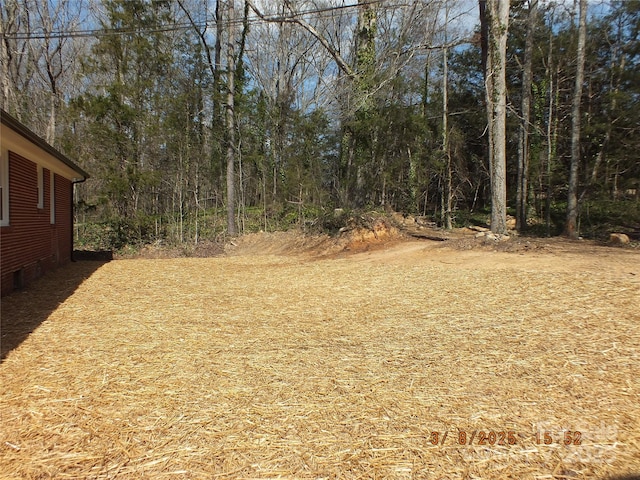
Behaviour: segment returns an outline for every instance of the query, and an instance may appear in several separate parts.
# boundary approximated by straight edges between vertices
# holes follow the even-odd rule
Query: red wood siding
[[[38,209],[37,164],[9,151],[9,226],[1,227],[0,252],[1,289],[2,296],[13,291],[15,279],[20,279],[24,286],[48,270],[70,261],[72,241],[71,234],[71,204],[72,182],[55,174],[55,224],[50,224],[50,171],[44,168],[44,208]]]
[[[68,180],[60,175],[55,175],[55,225],[53,229],[57,237],[57,244],[58,248],[57,252],[58,260],[58,264],[64,264],[70,262],[71,258],[72,243],[71,207],[73,184]]]

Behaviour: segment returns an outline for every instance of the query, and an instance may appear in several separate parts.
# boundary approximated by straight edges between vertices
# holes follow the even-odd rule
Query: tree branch
[[[251,8],[259,18],[268,23],[293,23],[297,24],[309,32],[312,36],[318,40],[335,61],[338,66],[349,78],[353,79],[356,77],[356,73],[352,67],[348,64],[340,54],[327,40],[318,30],[302,18],[289,16],[266,16],[257,8],[252,0],[246,0]],[[285,3],[290,10],[291,8],[290,1],[285,0]]]
[[[180,8],[186,15],[190,23],[197,34],[202,45],[205,51],[209,68],[212,74],[215,78],[216,72],[216,66],[213,61],[211,57],[210,49],[207,40],[205,36],[206,32],[206,24],[204,31],[201,31],[191,15],[188,10],[183,4],[182,0],[176,0]]]

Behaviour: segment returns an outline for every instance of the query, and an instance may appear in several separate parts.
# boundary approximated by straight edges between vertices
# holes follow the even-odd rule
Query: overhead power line
[[[102,37],[116,35],[126,35],[138,33],[160,33],[165,32],[180,31],[192,28],[191,24],[185,23],[178,23],[170,25],[163,25],[151,28],[137,29],[122,28],[102,29],[77,30],[69,31],[59,31],[47,33],[28,33],[12,35],[3,34],[2,38],[13,40],[31,40],[58,39],[77,38]],[[204,28],[206,24],[200,25]]]
[[[38,32],[9,34],[3,33],[1,38],[12,40],[36,40],[102,37],[116,35],[129,35],[133,34],[174,32],[188,30],[195,27],[204,30],[215,25],[211,22],[206,21],[193,24],[190,22],[176,23],[147,28],[103,28],[46,32]],[[381,4],[383,0],[371,0],[365,3],[310,9],[297,12],[290,12],[283,14],[264,14],[264,20],[255,15],[247,19],[250,24],[260,23],[264,21],[277,22],[284,22],[293,20],[299,17],[313,15],[320,17],[326,13],[356,8],[365,5]],[[233,21],[225,20],[225,26],[243,24],[244,19],[240,18]],[[385,11],[407,6],[405,3],[398,5],[384,6]]]

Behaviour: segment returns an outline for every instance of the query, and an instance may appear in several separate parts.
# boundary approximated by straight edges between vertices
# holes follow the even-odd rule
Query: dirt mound
[[[150,259],[195,257],[200,258],[216,257],[222,255],[271,255],[321,258],[387,249],[400,243],[412,243],[416,241],[432,248],[440,248],[464,251],[502,252],[523,254],[529,252],[553,252],[569,250],[584,251],[588,249],[615,248],[608,244],[585,240],[573,241],[560,237],[548,238],[522,237],[513,232],[509,235],[494,236],[487,227],[473,226],[446,230],[438,227],[424,217],[412,217],[394,213],[384,216],[373,213],[348,217],[339,223],[345,225],[337,231],[335,235],[306,233],[298,230],[267,233],[263,232],[247,234],[227,242],[219,241],[201,241],[196,245],[171,246],[160,243],[145,246],[141,249],[117,252],[115,259],[128,259],[139,258]],[[626,245],[617,245],[618,249],[634,250],[640,246],[636,241]]]
[[[450,232],[443,247],[459,250],[471,250],[514,253],[523,254],[529,252],[553,252],[557,253],[564,252],[587,253],[594,255],[599,255],[611,250],[625,250],[631,252],[638,249],[638,244],[619,245],[591,240],[582,239],[578,240],[573,240],[563,237],[539,237],[521,236],[514,232],[506,236],[496,236],[492,235],[480,236],[473,230],[466,228],[461,228]]]
[[[304,255],[308,254],[317,255],[321,255],[324,253],[330,253],[335,248],[335,242],[329,235],[307,235],[297,231],[288,231],[284,232],[262,232],[244,235],[225,244],[225,253],[232,256],[253,255]]]
[[[368,224],[358,221],[351,222],[334,236],[324,234],[318,235],[305,234],[299,231],[278,232],[268,233],[263,232],[245,235],[227,244],[224,251],[229,255],[286,255],[320,257],[332,256],[347,252],[354,253],[379,249],[402,238],[402,235],[397,228],[383,218],[378,218]]]
[[[380,247],[401,237],[401,233],[390,221],[385,218],[375,218],[371,219],[365,219],[365,221],[354,221],[342,231],[340,240],[345,244],[343,250],[355,252],[360,251],[366,251]]]

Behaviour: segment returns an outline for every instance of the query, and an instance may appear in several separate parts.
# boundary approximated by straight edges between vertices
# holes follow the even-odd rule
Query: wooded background
[[[150,0],[6,0],[2,2],[0,28],[1,106],[90,172],[92,179],[76,187],[76,229],[81,243],[110,248],[150,242],[189,243],[240,232],[302,226],[331,227],[334,209],[388,209],[427,216],[448,229],[496,207],[490,137],[505,139],[504,164],[505,207],[516,216],[519,230],[544,235],[566,234],[596,237],[612,229],[637,228],[640,217],[640,1],[510,1],[508,24],[492,23],[505,0],[280,0],[276,1]],[[506,35],[506,130],[496,135],[490,112],[494,92],[484,78],[499,78],[489,70],[500,58],[498,36]]]

